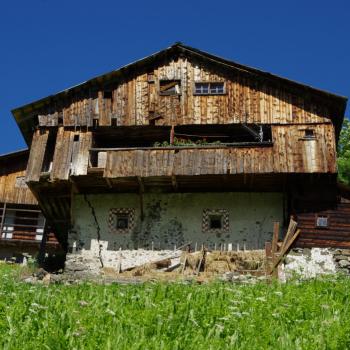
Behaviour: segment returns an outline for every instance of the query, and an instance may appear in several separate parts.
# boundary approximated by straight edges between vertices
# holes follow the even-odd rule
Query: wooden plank
[[[44,159],[47,142],[49,134],[47,130],[44,131],[36,130],[33,136],[30,153],[28,161],[28,164],[26,172],[26,181],[39,181]]]
[[[53,164],[51,174],[51,180],[68,180],[70,172],[72,156],[73,148],[74,136],[74,132],[66,130],[62,127],[58,129],[55,151],[54,150]]]
[[[90,153],[89,151],[91,147],[92,143],[92,136],[91,132],[85,132],[79,134],[79,141],[73,142],[78,144],[76,153],[73,148],[72,162],[71,175],[75,176],[86,175],[87,173]]]

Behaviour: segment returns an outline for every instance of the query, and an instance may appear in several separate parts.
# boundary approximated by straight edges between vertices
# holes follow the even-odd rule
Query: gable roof
[[[347,98],[294,81],[254,68],[229,60],[211,54],[183,44],[179,42],[163,50],[129,64],[105,74],[98,76],[57,93],[38,100],[12,110],[12,113],[28,145],[31,143],[32,132],[35,125],[35,111],[60,99],[68,96],[85,88],[102,85],[119,77],[123,77],[132,72],[144,67],[155,63],[162,59],[172,57],[175,55],[182,54],[226,67],[226,68],[240,71],[252,75],[289,86],[305,93],[311,93],[319,96],[324,99],[328,100],[333,107],[332,113],[335,117],[334,121],[337,136],[339,134],[343,120],[347,102]]]

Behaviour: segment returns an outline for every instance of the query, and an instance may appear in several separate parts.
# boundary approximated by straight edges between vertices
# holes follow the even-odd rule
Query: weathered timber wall
[[[335,152],[335,144],[331,137],[333,130],[332,124],[314,125],[315,138],[309,139],[304,137],[306,126],[290,125],[272,127],[273,146],[269,147],[202,149],[148,150],[108,151],[104,176],[112,178],[136,176],[145,177],[156,176],[189,175],[225,174],[260,173],[336,173]]]
[[[36,130],[34,133],[30,150],[30,153],[26,173],[26,181],[39,181],[40,176],[42,169],[48,137],[50,132],[46,130],[45,131],[41,130]]]
[[[0,175],[0,202],[4,203],[5,202],[9,203],[22,204],[38,204],[35,198],[27,186],[26,187],[22,181],[22,187],[16,186],[16,182],[18,184],[17,177],[25,177],[25,167],[23,170],[12,172],[4,173],[4,170]]]
[[[301,213],[297,215],[298,227],[301,231],[301,234],[296,244],[299,247],[331,247],[350,248],[350,203],[339,203],[335,208],[317,212]],[[325,228],[320,228],[316,227],[316,215],[323,216],[328,216],[329,226]]]
[[[272,138],[274,143],[273,148],[273,160],[275,172],[296,173],[334,173],[337,171],[336,166],[336,148],[334,138],[334,127],[330,124],[321,124],[310,127],[309,125],[300,125],[272,126]],[[305,129],[313,129],[314,133],[314,138],[305,138]]]
[[[28,153],[21,155],[17,156],[15,155],[5,159],[0,157],[0,203],[29,204],[37,204],[37,201],[28,188],[25,183],[26,168],[27,164],[28,157]]]
[[[149,120],[154,116],[162,117],[155,120],[156,125],[213,124],[246,123],[274,123],[278,124],[299,123],[312,123],[323,122],[333,117],[329,111],[329,106],[321,100],[299,92],[292,91],[286,87],[273,85],[267,80],[262,80],[238,71],[225,71],[214,66],[183,58],[178,58],[151,68],[146,72],[132,75],[112,84],[108,88],[108,98],[102,92],[107,89],[103,87],[98,90],[82,92],[56,103],[47,110],[43,110],[39,117],[39,125],[44,126],[55,126],[62,122],[66,126],[82,125],[93,125],[93,119],[98,119],[101,126],[109,126],[113,117],[117,120],[117,125],[149,125]],[[225,82],[225,95],[205,95],[201,96],[193,94],[195,82]],[[180,95],[172,96],[164,96],[159,94],[159,81],[166,79],[175,79],[181,81]]]

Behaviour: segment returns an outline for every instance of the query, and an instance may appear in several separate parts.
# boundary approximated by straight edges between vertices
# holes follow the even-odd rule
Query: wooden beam
[[[279,226],[280,226],[279,222],[274,222],[274,226],[272,244],[271,249],[272,265],[273,265],[276,259],[276,253],[278,248],[277,243],[278,243],[279,231]],[[271,272],[273,273],[274,277],[278,278],[278,268]]]
[[[281,252],[278,258],[273,264],[271,272],[272,274],[281,262],[285,255],[288,251],[291,246],[295,241],[299,235],[300,233],[300,229],[298,229],[293,236],[285,246],[283,250],[281,250]]]
[[[1,237],[0,235],[0,240],[2,237],[3,227],[5,218],[6,208],[6,202],[5,202],[2,209],[2,216],[1,220],[0,233]]]

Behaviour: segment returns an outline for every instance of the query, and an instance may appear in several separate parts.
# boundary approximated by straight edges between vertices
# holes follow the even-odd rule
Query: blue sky
[[[25,144],[11,114],[11,109],[59,91],[148,55],[169,46],[176,41],[258,68],[341,95],[350,97],[350,1],[332,0],[260,1],[256,0],[244,1],[194,1],[188,0],[166,1],[58,0],[1,0],[0,9],[0,116],[1,120],[0,139],[0,154],[24,148]]]

